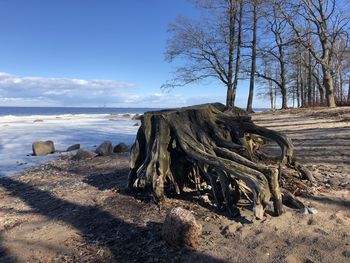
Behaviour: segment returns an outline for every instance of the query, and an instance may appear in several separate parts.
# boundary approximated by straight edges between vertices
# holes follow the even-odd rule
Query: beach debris
[[[226,236],[229,235],[233,235],[244,226],[239,222],[235,222],[233,223],[232,223],[228,225],[222,230],[222,234]]]
[[[91,159],[97,156],[97,154],[93,152],[88,151],[83,149],[79,149],[75,155],[74,155],[73,159],[78,160],[87,159]]]
[[[317,214],[318,213],[317,209],[310,207],[307,208],[307,209],[310,215],[311,214]]]
[[[120,143],[114,147],[113,152],[115,153],[128,152],[130,149],[130,147],[124,143]]]
[[[76,150],[80,149],[80,144],[76,144],[69,146],[66,151],[67,151],[67,152]]]
[[[99,145],[95,151],[95,153],[96,153],[100,156],[107,156],[112,155],[113,151],[113,149],[112,142],[110,141],[104,141],[103,143]]]
[[[46,141],[37,141],[32,143],[32,145],[33,155],[38,156],[42,156],[56,152],[55,151],[55,149],[54,142],[50,140]]]
[[[197,247],[199,237],[201,236],[202,226],[196,220],[193,214],[189,211],[180,207],[176,207],[171,210],[167,215],[164,222],[162,230],[162,236],[165,241],[170,245],[176,247],[180,247],[186,245],[195,248]]]
[[[304,215],[310,214],[309,213],[309,212],[307,208],[305,207],[301,209],[300,208],[299,212]]]
[[[317,209],[310,207],[305,207],[301,209],[299,209],[299,211],[300,213],[305,215],[310,214],[316,214],[318,213]]]
[[[210,199],[208,194],[203,194],[205,195],[200,195],[198,199],[198,200],[200,203],[212,205],[212,203]]]
[[[341,187],[345,187],[350,183],[347,181],[344,182],[342,182],[339,184]]]

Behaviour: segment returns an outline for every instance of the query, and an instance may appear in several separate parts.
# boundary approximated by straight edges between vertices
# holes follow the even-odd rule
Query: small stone
[[[104,141],[103,143],[98,146],[95,152],[96,153],[100,156],[107,156],[112,155],[113,151],[112,142],[110,141]]]
[[[120,143],[114,147],[113,152],[115,153],[128,152],[130,151],[130,147],[124,143]]]
[[[309,219],[307,223],[309,225],[315,225],[318,223],[316,221],[313,217]]]
[[[91,159],[97,156],[97,154],[93,152],[87,151],[83,149],[79,149],[73,158],[73,159],[78,160],[87,159]]]
[[[51,140],[47,141],[37,141],[32,144],[32,146],[33,154],[36,156],[41,156],[53,153],[55,152],[55,149],[53,141],[49,141]]]
[[[140,124],[138,123],[136,123],[132,126],[140,126]]]
[[[76,144],[69,146],[66,151],[67,151],[67,152],[76,150],[80,149],[80,144]]]
[[[318,213],[317,209],[310,207],[308,208],[307,209],[309,214],[317,214]]]
[[[210,200],[208,195],[201,195],[199,198],[199,200],[203,203],[207,204],[211,204],[212,203],[211,200]]]
[[[304,214],[304,215],[309,214],[309,211],[306,207],[301,209],[300,208],[299,213]]]
[[[342,253],[343,256],[349,258],[350,256],[350,251],[346,250],[345,249]]]
[[[341,187],[345,187],[350,183],[347,181],[344,182],[342,182],[339,184]]]
[[[212,219],[210,217],[206,217],[204,220],[206,222],[208,222]]]
[[[233,235],[244,226],[239,222],[238,223],[234,223],[227,226],[223,229],[222,234],[225,235]]]
[[[164,222],[162,229],[162,237],[169,245],[177,247],[187,245],[196,248],[200,236],[202,231],[202,226],[196,220],[194,216],[191,212],[180,207],[176,207],[171,210],[167,215]]]

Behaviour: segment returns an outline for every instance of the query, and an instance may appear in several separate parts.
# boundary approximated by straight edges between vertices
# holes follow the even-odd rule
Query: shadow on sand
[[[39,189],[35,187],[8,177],[0,178],[0,187],[3,187],[11,195],[20,199],[31,207],[33,213],[36,213],[44,216],[51,220],[61,221],[77,229],[89,244],[95,244],[97,242],[110,250],[112,254],[111,259],[103,262],[152,262],[152,259],[156,259],[163,261],[173,262],[177,255],[182,257],[182,262],[226,262],[201,253],[185,249],[178,251],[174,250],[166,245],[161,239],[160,233],[161,223],[150,222],[146,227],[141,227],[131,223],[128,223],[95,206],[86,206],[77,204],[58,198],[50,193]],[[0,262],[18,262],[9,253],[1,243],[1,235],[0,237]],[[113,178],[106,178],[107,181]],[[108,185],[109,188],[114,185]]]

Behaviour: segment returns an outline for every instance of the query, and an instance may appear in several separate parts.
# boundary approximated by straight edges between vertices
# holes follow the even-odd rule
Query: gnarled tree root
[[[283,202],[280,184],[281,168],[286,165],[313,182],[314,180],[310,172],[303,166],[295,161],[294,148],[290,139],[280,133],[255,125],[247,113],[237,107],[230,111],[225,111],[224,105],[218,104],[207,104],[183,108],[151,112],[145,113],[130,155],[130,171],[128,181],[129,189],[142,189],[152,192],[154,199],[159,202],[165,198],[165,189],[180,194],[185,186],[197,189],[203,181],[211,185],[217,207],[225,207],[232,216],[239,214],[239,210],[236,205],[240,198],[240,192],[250,192],[253,198],[255,218],[263,218],[264,208],[268,201],[273,200],[275,214],[280,216],[283,212]],[[277,162],[266,162],[259,160],[259,149],[265,138],[275,141],[281,147],[281,159]]]

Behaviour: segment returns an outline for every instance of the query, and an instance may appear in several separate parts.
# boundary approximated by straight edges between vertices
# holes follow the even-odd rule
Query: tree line
[[[247,112],[253,112],[253,95],[258,95],[268,100],[273,110],[279,103],[282,109],[290,107],[302,107],[321,106],[334,107],[338,105],[344,105],[350,103],[350,56],[349,39],[350,11],[348,2],[344,0],[229,0],[192,0],[193,4],[200,10],[199,19],[180,17],[169,26],[170,37],[167,44],[166,57],[169,62],[180,59],[182,63],[175,69],[174,78],[161,87],[166,88],[186,85],[191,83],[203,81],[209,78],[214,79],[226,87],[226,107],[230,110],[235,104],[239,81],[249,80],[249,94],[247,102]]]

